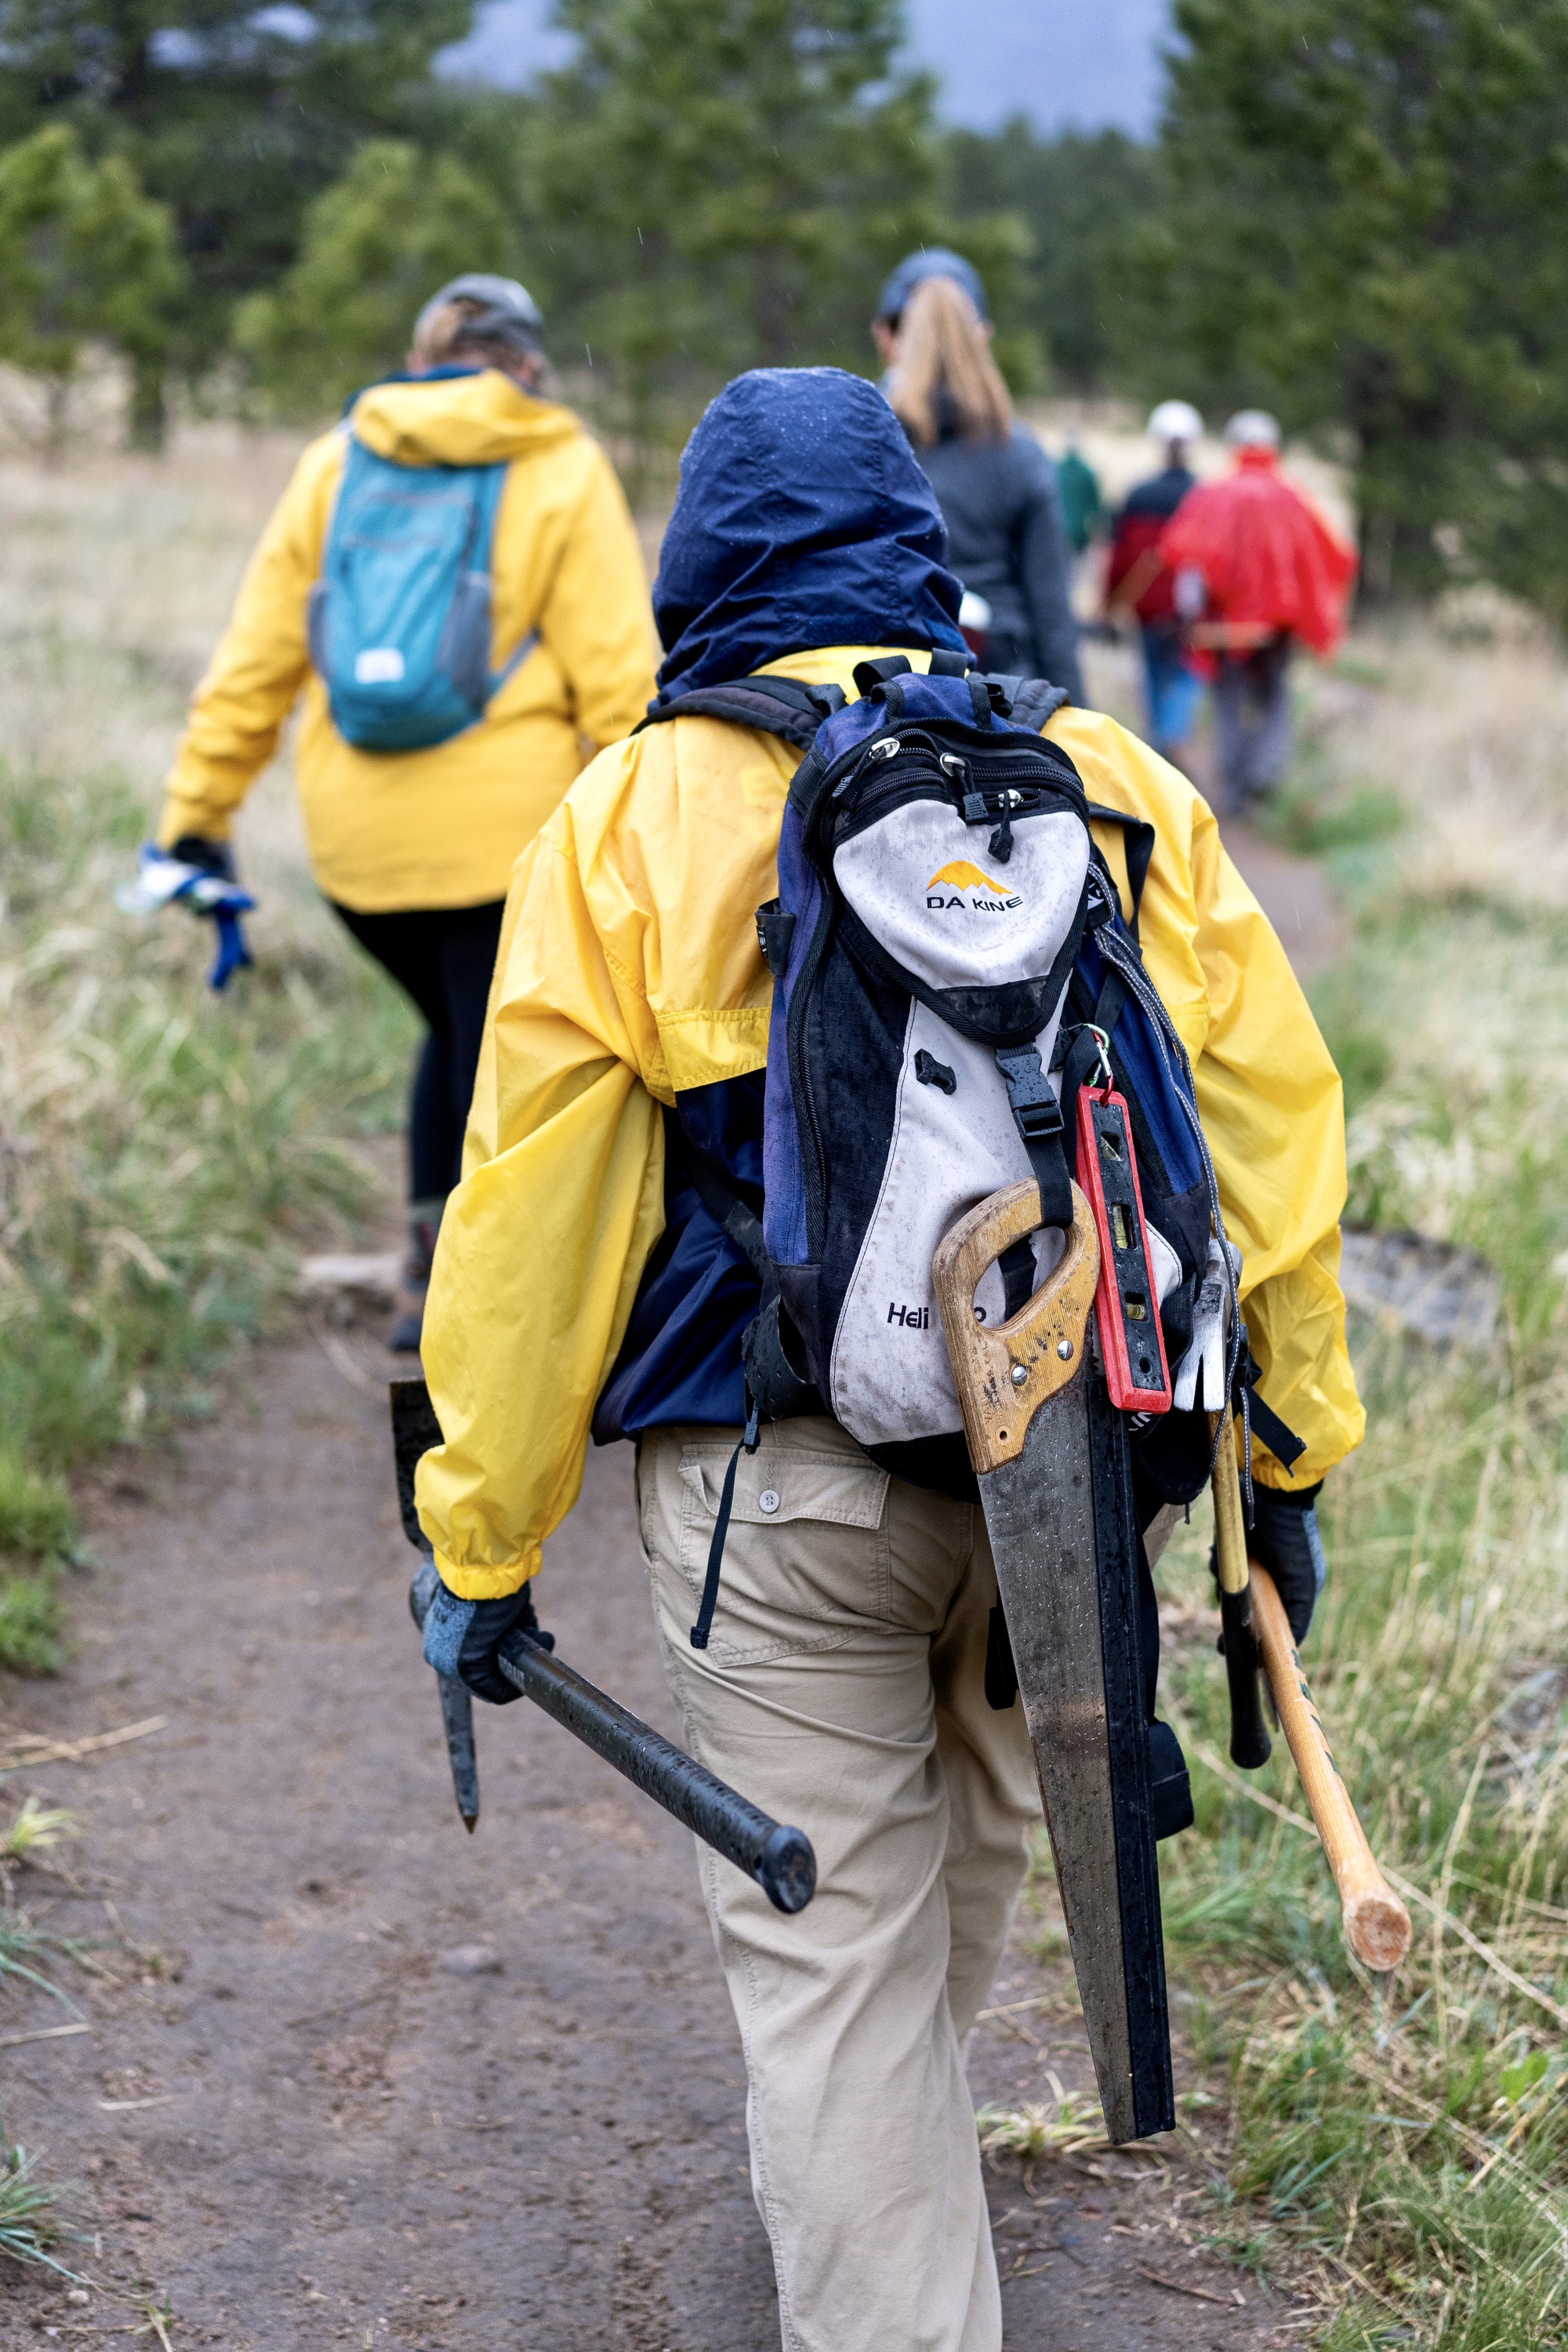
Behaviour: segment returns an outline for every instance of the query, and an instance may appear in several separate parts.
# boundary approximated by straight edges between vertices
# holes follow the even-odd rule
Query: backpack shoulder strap
[[[1006,715],[1016,723],[1039,732],[1054,714],[1071,701],[1068,691],[1042,678],[1011,676],[998,676],[988,681],[998,687],[1009,707]]]
[[[1156,842],[1156,833],[1152,823],[1112,807],[1090,803],[1086,810],[1089,818],[1122,827],[1125,836],[1124,845],[1131,905],[1131,931],[1137,940],[1139,909]]]
[[[837,685],[813,684],[780,677],[754,677],[694,690],[648,710],[632,732],[685,716],[709,717],[779,737],[804,750],[810,747],[823,720],[846,706],[847,698]]]

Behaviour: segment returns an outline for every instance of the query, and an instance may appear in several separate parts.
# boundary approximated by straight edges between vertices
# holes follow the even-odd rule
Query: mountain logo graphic
[[[956,889],[978,889],[987,891],[1000,898],[1009,897],[1007,887],[997,882],[967,860],[956,860],[943,866],[931,878],[927,890],[935,890],[939,886],[946,885]]]

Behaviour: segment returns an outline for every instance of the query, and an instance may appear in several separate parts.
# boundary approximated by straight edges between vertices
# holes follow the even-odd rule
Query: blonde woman
[[[1036,439],[1015,417],[1009,393],[993,357],[982,282],[969,263],[944,249],[934,248],[908,257],[886,281],[871,331],[889,371],[884,386],[940,504],[949,531],[951,564],[968,590],[989,604],[991,618],[977,652],[988,670],[1044,677],[1065,688],[1076,705],[1083,701],[1077,630],[1069,602],[1070,557],[1062,523],[1054,465]]]
[[[653,692],[651,613],[635,529],[609,459],[552,391],[537,307],[518,282],[476,272],[445,285],[420,311],[405,371],[358,394],[344,423],[307,447],[255,553],[228,627],[198,688],[167,785],[158,845],[210,873],[230,871],[231,821],[303,693],[295,772],[315,879],[346,928],[415,1003],[427,1030],[416,1064],[409,1121],[410,1307],[391,1336],[395,1349],[418,1347],[423,1293],[446,1199],[456,1181],[510,869],[595,751],[629,732]],[[470,604],[473,676],[457,688],[454,581],[489,573],[488,595]],[[423,703],[410,699],[423,649],[436,657]],[[396,633],[412,614],[425,634],[405,646]]]

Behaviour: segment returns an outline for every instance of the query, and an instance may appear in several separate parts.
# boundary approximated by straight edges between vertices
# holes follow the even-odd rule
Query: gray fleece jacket
[[[952,569],[993,608],[987,666],[994,670],[1021,669],[1065,688],[1075,704],[1084,699],[1078,652],[1078,629],[1069,604],[1070,558],[1061,520],[1054,465],[1031,433],[1016,423],[1005,442],[949,436],[913,452],[931,484],[948,527]]]

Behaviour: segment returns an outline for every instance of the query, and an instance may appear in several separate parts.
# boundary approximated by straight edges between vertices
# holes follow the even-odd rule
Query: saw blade
[[[1114,1429],[1095,1429],[1094,1371],[1085,1364],[1069,1385],[1037,1409],[1018,1457],[983,1475],[979,1484],[1056,1864],[1057,1875],[1109,2137],[1117,2144],[1173,2125],[1158,1895],[1131,1580],[1117,1570],[1122,1548],[1114,1462],[1096,1461],[1098,1446],[1114,1444]]]
[[[1039,1223],[1038,1188],[1020,1182],[983,1202],[943,1237],[932,1274],[986,1523],[1057,1867],[1057,1875],[1109,2136],[1114,2144],[1172,2127],[1173,2108],[1144,1696],[1138,1634],[1138,1553],[1125,1416],[1113,1410],[1092,1349],[1091,1320],[1100,1260],[1089,1203],[1074,1185],[1074,1223],[1058,1264],[1019,1313],[997,1328],[976,1327],[972,1305],[976,1282],[1004,1247]]]

